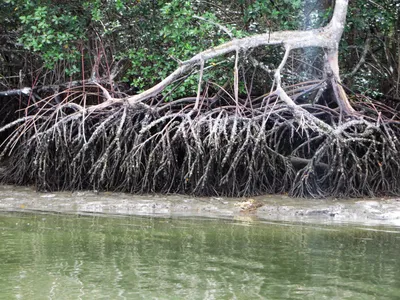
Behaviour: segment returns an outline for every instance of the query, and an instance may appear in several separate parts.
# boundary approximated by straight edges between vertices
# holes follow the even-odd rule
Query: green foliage
[[[278,1],[250,0],[229,1],[225,0],[209,1],[181,0],[117,0],[113,1],[95,0],[80,1],[50,0],[4,0],[0,5],[0,31],[12,32],[14,41],[19,43],[28,51],[35,54],[35,59],[28,62],[32,69],[55,70],[77,78],[82,78],[82,69],[89,73],[95,64],[95,60],[100,59],[100,76],[106,76],[113,61],[128,58],[131,64],[122,76],[123,80],[139,90],[143,90],[152,86],[164,78],[176,68],[180,61],[188,60],[193,54],[228,41],[229,37],[215,22],[226,27],[238,38],[251,34],[269,31],[317,28],[327,23],[332,13],[331,1],[309,0],[282,0]],[[386,48],[375,47],[374,52],[375,61],[368,62],[379,68],[397,69],[392,60],[388,61],[387,57],[398,57],[394,41],[398,40],[399,8],[394,0],[371,1],[355,0],[350,2],[350,7],[344,39],[341,44],[342,64],[343,73],[349,73],[357,62],[368,33],[373,37],[375,46],[385,44]],[[233,56],[227,55],[206,64],[207,71],[204,75],[204,81],[221,85],[233,78],[232,71]],[[371,72],[371,67],[364,67],[349,82],[360,91],[373,91],[381,89],[382,82],[389,80],[390,72]],[[197,92],[198,72],[191,75],[173,91],[170,97],[194,96]],[[253,54],[260,53],[272,66],[281,59],[280,50],[256,49]],[[200,20],[194,17],[199,16],[209,21]],[[262,85],[264,81],[255,84]]]
[[[244,22],[249,24],[253,29],[268,30],[274,30],[278,29],[282,30],[299,29],[299,17],[301,14],[302,1],[298,0],[275,2],[270,1],[256,0],[244,10]]]
[[[175,70],[178,65],[179,61],[183,61],[188,59],[197,53],[208,48],[228,41],[229,37],[217,26],[209,22],[197,19],[196,16],[200,16],[209,21],[217,22],[217,17],[213,14],[209,12],[203,12],[190,1],[184,1],[174,0],[159,6],[156,14],[157,22],[150,29],[149,39],[139,44],[137,48],[128,50],[127,55],[132,62],[132,66],[128,71],[126,75],[125,80],[141,90],[149,88]],[[164,94],[169,94],[173,91],[169,98],[181,97],[191,95],[195,95],[197,91],[198,75],[191,75],[178,88],[174,89],[171,87],[166,90]],[[203,79],[207,80],[207,76],[217,78],[220,85],[227,80],[227,76],[220,71],[213,72],[211,69]],[[244,35],[241,31],[231,27],[232,32],[238,37]]]
[[[344,37],[342,41],[341,58],[343,73],[350,72],[354,66],[358,63],[361,54],[365,46],[366,39],[370,37],[372,47],[367,55],[365,63],[349,82],[354,90],[373,97],[378,97],[390,90],[390,86],[396,85],[396,77],[394,72],[398,67],[396,64],[397,59],[400,55],[397,42],[400,38],[400,4],[392,0],[385,0],[377,2],[358,0],[350,3],[346,27]]]
[[[15,11],[18,11],[19,17],[22,27],[22,33],[18,41],[23,44],[25,48],[34,52],[40,53],[46,68],[52,69],[56,63],[63,61],[67,63],[68,67],[66,69],[67,74],[71,75],[80,71],[78,64],[80,57],[79,44],[79,40],[84,38],[84,23],[77,16],[72,14],[72,11],[67,11],[58,6],[51,6],[44,3],[37,5],[30,1],[24,1],[23,3],[15,4]]]

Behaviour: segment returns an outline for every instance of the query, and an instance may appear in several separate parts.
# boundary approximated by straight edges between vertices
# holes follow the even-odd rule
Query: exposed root
[[[158,84],[139,94],[122,98],[96,83],[90,87],[85,85],[83,89],[73,88],[28,105],[25,116],[0,128],[0,133],[16,128],[2,143],[0,159],[8,160],[6,170],[0,176],[1,180],[18,184],[35,183],[40,190],[81,189],[114,190],[141,193],[151,192],[241,196],[269,193],[287,193],[297,197],[354,196],[400,193],[400,144],[397,138],[400,132],[399,118],[396,111],[382,105],[376,110],[377,105],[365,101],[352,106],[342,86],[339,74],[338,46],[343,30],[348,4],[348,0],[336,0],[333,16],[328,25],[317,30],[266,33],[238,39],[201,52],[179,65],[177,69]],[[247,87],[246,72],[241,60],[249,49],[266,45],[282,45],[286,50],[282,60],[275,72],[274,83],[270,93],[257,97],[251,97],[251,84]],[[323,79],[286,86],[281,75],[292,50],[307,47],[320,47],[326,52]],[[212,98],[206,87],[203,91],[205,63],[211,59],[234,52],[233,85],[228,94],[225,84]],[[178,99],[166,104],[160,95],[166,88],[192,71],[199,66],[199,79],[196,96]],[[242,79],[247,93],[245,100],[240,98],[239,84]],[[23,95],[24,90],[12,90],[13,95]]]
[[[270,193],[287,193],[298,197],[355,196],[400,193],[399,124],[391,111],[387,108],[385,116],[370,109],[364,118],[354,118],[342,123],[339,110],[320,105],[301,105],[299,110],[289,106],[275,93],[250,101],[237,101],[233,99],[224,106],[213,108],[205,102],[199,102],[198,110],[192,110],[197,99],[188,98],[174,104],[153,103],[151,107],[144,102],[133,105],[120,103],[110,104],[100,109],[92,110],[73,103],[56,105],[33,117],[24,117],[7,126],[19,126],[5,143],[2,156],[9,156],[6,171],[1,180],[18,184],[35,183],[39,190],[72,190],[85,189],[125,191],[135,193],[161,192],[166,193],[187,193],[199,195],[214,195],[243,196]],[[308,83],[303,86],[303,90],[318,90],[322,83]],[[286,89],[286,93],[292,96],[302,89],[298,85]],[[369,109],[368,104],[357,104],[359,108]]]

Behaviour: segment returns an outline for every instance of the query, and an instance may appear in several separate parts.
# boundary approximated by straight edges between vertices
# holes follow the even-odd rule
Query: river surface
[[[381,226],[318,225],[286,222],[251,221],[196,218],[162,218],[130,216],[111,216],[14,212],[0,212],[0,299],[7,299],[400,299],[400,231],[399,227]]]
[[[291,199],[285,196],[265,196],[252,199],[202,198],[174,195],[133,195],[118,193],[77,192],[37,193],[32,187],[0,186],[0,299],[245,299],[400,299],[400,202],[398,198],[354,199]],[[256,209],[246,209],[246,203],[257,203]]]

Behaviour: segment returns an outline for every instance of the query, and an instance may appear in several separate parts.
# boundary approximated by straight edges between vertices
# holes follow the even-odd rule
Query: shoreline
[[[163,217],[169,218],[190,217],[199,217],[225,219],[230,219],[248,222],[257,221],[271,221],[298,222],[333,225],[345,224],[375,226],[393,226],[400,227],[400,198],[326,199],[296,199],[281,195],[268,195],[252,197],[259,207],[248,211],[242,208],[249,199],[241,198],[211,197],[193,197],[185,195],[139,195],[109,192],[98,193],[91,191],[41,193],[43,192],[36,192],[34,188],[9,185],[0,185],[0,212],[24,212],[105,215]]]

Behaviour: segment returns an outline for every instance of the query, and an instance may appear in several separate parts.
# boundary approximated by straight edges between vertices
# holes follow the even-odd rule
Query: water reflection
[[[0,289],[4,299],[230,299],[397,299],[400,294],[400,263],[398,257],[400,250],[400,230],[383,228],[379,231],[352,227],[326,227],[305,225],[252,223],[247,226],[237,222],[217,220],[88,217],[65,215],[1,214],[0,219]]]

